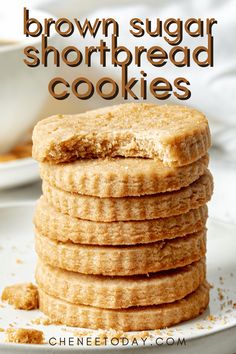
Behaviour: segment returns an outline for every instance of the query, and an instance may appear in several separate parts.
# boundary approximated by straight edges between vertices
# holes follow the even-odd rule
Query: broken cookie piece
[[[6,332],[5,342],[12,343],[31,344],[43,344],[44,342],[44,335],[42,331],[37,330],[33,329],[15,328],[8,328]]]
[[[38,290],[36,286],[31,283],[23,283],[21,284],[17,284],[6,287],[3,291],[2,296],[2,301],[5,301],[12,305],[17,309],[26,310],[30,310],[38,308]]]

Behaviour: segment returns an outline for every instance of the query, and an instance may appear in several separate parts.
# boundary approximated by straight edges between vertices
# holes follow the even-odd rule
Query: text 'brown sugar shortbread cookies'
[[[172,302],[181,299],[198,288],[205,278],[205,257],[199,261],[178,269],[141,276],[113,277],[90,275],[66,271],[61,269],[52,267],[39,260],[36,269],[36,279],[39,287],[49,294],[55,297],[72,303],[104,308],[126,308],[134,306],[142,306],[155,305]]]
[[[136,158],[87,159],[83,159],[70,163],[58,164],[40,163],[40,174],[42,179],[48,181],[48,183],[68,192],[101,197],[113,197],[138,196],[148,194],[153,194],[175,190],[185,187],[197,180],[205,171],[208,165],[209,159],[207,154],[191,164],[180,167],[173,167],[165,166],[160,160]]]
[[[43,312],[53,320],[71,326],[75,326],[96,329],[100,328],[103,329],[111,328],[116,330],[129,331],[149,330],[163,328],[171,326],[186,320],[194,318],[201,314],[207,308],[209,301],[209,286],[207,282],[202,283],[195,291],[184,298],[168,304],[134,307],[126,309],[106,309],[89,306],[72,304],[49,295],[39,288],[40,308]]]
[[[39,234],[36,232],[36,252],[42,261],[52,266],[72,271],[88,274],[115,275],[128,275],[145,274],[179,267],[187,265],[199,260],[205,255],[206,249],[206,230],[188,235],[184,237],[142,245],[124,246],[96,246],[57,242]]]
[[[50,204],[63,213],[83,219],[108,222],[113,221],[140,220],[145,220],[172,216],[188,212],[189,210],[198,208],[210,200],[213,190],[213,179],[208,169],[199,179],[188,186],[176,191],[145,196],[135,197],[111,198],[102,198],[70,193],[52,186],[47,182],[43,180],[43,193]]]
[[[72,161],[81,158],[93,158],[111,156],[159,158],[165,164],[171,166],[182,166],[193,162],[205,155],[210,145],[210,134],[207,120],[203,114],[191,108],[176,105],[170,106],[166,105],[160,106],[152,104],[139,104],[130,103],[103,108],[76,115],[54,116],[40,121],[36,126],[33,133],[33,157],[40,162],[47,161],[57,163]]]
[[[155,242],[161,240],[184,236],[204,229],[207,220],[208,212],[206,204],[197,209],[193,209],[186,213],[175,216],[150,220],[132,221],[99,222],[81,219],[69,216],[58,211],[47,202],[46,198],[42,196],[37,203],[34,219],[35,226],[39,233],[53,240],[64,242],[72,241],[74,243],[102,245],[126,245]]]

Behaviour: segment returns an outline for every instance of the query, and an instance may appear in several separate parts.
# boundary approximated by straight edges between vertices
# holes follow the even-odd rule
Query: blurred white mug
[[[39,118],[39,114],[48,96],[48,82],[54,75],[55,67],[52,65],[46,68],[42,66],[31,68],[24,63],[24,48],[29,45],[33,45],[40,50],[41,40],[41,36],[33,38],[24,36],[23,31],[23,7],[17,7],[13,10],[6,7],[2,6],[0,10],[0,106],[1,110],[0,119],[0,153],[6,152],[19,142],[24,139],[25,134],[31,129]],[[54,17],[47,13],[37,10],[30,9],[30,17],[34,17],[38,19],[42,22],[44,18]],[[53,33],[50,44],[53,44],[55,37]]]

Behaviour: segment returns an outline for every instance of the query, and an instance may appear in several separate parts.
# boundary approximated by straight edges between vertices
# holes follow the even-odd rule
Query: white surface
[[[236,303],[236,260],[235,256],[236,242],[236,227],[232,225],[210,220],[208,236],[208,280],[215,286],[211,291],[211,300],[209,309],[199,318],[171,328],[171,337],[185,337],[187,341],[186,346],[150,346],[147,352],[153,352],[158,349],[158,353],[197,353],[196,350],[202,349],[206,353],[233,354],[236,349],[236,310],[229,301]],[[12,283],[34,281],[34,273],[35,259],[32,223],[34,205],[30,203],[22,206],[0,208],[0,244],[2,248],[0,252],[1,264],[4,268],[0,275],[0,282],[1,288]],[[1,327],[6,328],[15,321],[14,327],[32,327],[43,330],[47,339],[52,336],[57,338],[73,336],[73,329],[68,327],[66,332],[62,330],[66,326],[41,326],[31,325],[29,321],[40,316],[39,310],[30,312],[15,310],[7,304],[4,308],[0,308]],[[5,344],[0,344],[0,353],[11,353],[26,350],[37,353],[45,352],[49,348],[49,352],[56,350],[64,352],[84,350],[85,348],[74,346],[69,348],[62,346],[51,347],[47,345],[35,346],[28,346]],[[217,288],[223,288],[224,299],[219,301]],[[212,322],[206,318],[210,314],[217,318]],[[160,334],[164,337],[169,335],[165,330]],[[0,342],[3,338],[3,333],[0,333]],[[22,264],[17,263],[17,259],[22,260]],[[106,347],[106,351],[115,347]],[[132,351],[137,352],[135,348],[131,346]],[[220,307],[225,302],[225,308]],[[198,329],[200,324],[204,329]]]
[[[4,189],[25,185],[39,180],[39,174],[38,163],[31,158],[23,158],[25,159],[20,159],[8,162],[0,163],[0,191]],[[1,197],[0,200],[1,203]]]

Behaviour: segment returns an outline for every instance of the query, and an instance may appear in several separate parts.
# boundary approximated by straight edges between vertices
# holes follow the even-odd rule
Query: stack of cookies
[[[195,317],[203,312],[209,301],[209,288],[206,278],[206,236],[207,204],[213,192],[213,180],[208,168],[208,149],[210,145],[210,135],[207,121],[203,114],[190,108],[179,106],[159,106],[152,104],[125,104],[91,111],[73,116],[55,116],[38,122],[33,135],[33,155],[40,163],[41,176],[43,180],[43,195],[38,202],[34,219],[38,259],[36,278],[39,287],[40,309],[52,319],[71,326],[91,328],[111,328],[125,331],[163,328]]]

